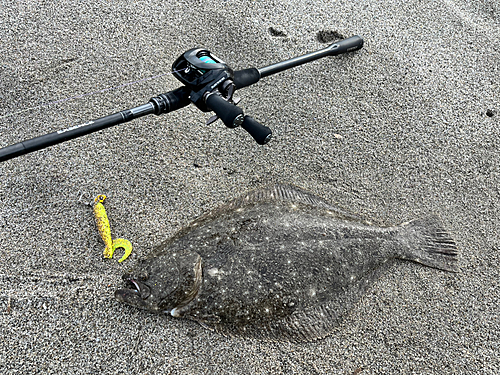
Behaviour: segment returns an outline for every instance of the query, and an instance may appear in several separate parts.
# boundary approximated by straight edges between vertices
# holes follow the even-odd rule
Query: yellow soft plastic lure
[[[112,258],[114,251],[118,248],[123,248],[125,252],[121,259],[117,262],[122,262],[131,254],[132,250],[132,245],[128,240],[119,238],[112,241],[110,226],[106,211],[104,207],[103,203],[107,196],[102,194],[96,197],[94,201],[94,205],[93,209],[95,217],[96,224],[99,232],[105,245],[105,250],[104,248],[103,254],[105,258]]]

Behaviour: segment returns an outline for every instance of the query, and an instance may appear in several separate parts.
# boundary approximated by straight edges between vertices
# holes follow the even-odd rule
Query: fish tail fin
[[[441,221],[437,216],[431,216],[426,218],[414,220],[400,225],[398,229],[402,241],[406,250],[402,254],[398,254],[398,258],[417,262],[427,266],[451,272],[459,272],[458,264],[458,250],[454,241],[449,233],[445,230]]]

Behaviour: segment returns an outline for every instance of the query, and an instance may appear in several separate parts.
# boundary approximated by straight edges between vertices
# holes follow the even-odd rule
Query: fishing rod
[[[259,145],[265,145],[272,137],[271,130],[244,113],[242,109],[237,106],[239,99],[233,96],[235,91],[257,83],[260,79],[309,62],[328,56],[334,56],[345,53],[358,50],[363,47],[363,39],[357,35],[343,40],[338,41],[323,49],[297,57],[260,68],[251,68],[234,71],[224,62],[209,51],[203,48],[197,48],[191,49],[182,54],[172,65],[172,73],[184,86],[152,98],[145,104],[97,119],[11,145],[0,149],[0,162],[4,161],[60,143],[151,114],[159,115],[175,111],[192,103],[203,112],[216,112],[208,121],[207,125],[220,118],[225,125],[230,128],[241,127],[249,133]]]

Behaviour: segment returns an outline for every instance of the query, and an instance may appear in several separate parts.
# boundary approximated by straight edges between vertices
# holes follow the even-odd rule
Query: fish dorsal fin
[[[349,221],[366,222],[362,217],[329,203],[325,200],[310,193],[300,188],[290,185],[277,184],[264,188],[250,191],[200,216],[179,231],[155,249],[152,254],[155,255],[162,253],[166,247],[193,230],[207,223],[216,218],[245,206],[269,202],[289,202],[295,204],[300,204],[322,209],[331,217]]]
[[[329,211],[329,213],[343,219],[359,221],[365,221],[360,216],[342,209],[330,203],[325,200],[310,193],[300,188],[290,185],[276,184],[266,188],[250,191],[228,203],[227,207],[238,208],[250,204],[265,202],[289,202],[295,204],[300,204],[323,209]]]

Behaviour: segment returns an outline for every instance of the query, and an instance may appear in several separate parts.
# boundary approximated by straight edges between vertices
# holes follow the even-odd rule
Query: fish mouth
[[[145,300],[151,295],[150,287],[138,280],[129,276],[130,275],[124,275],[123,278],[129,288],[120,289],[115,291],[115,297],[118,301],[126,303],[132,305],[140,307],[146,307]]]

